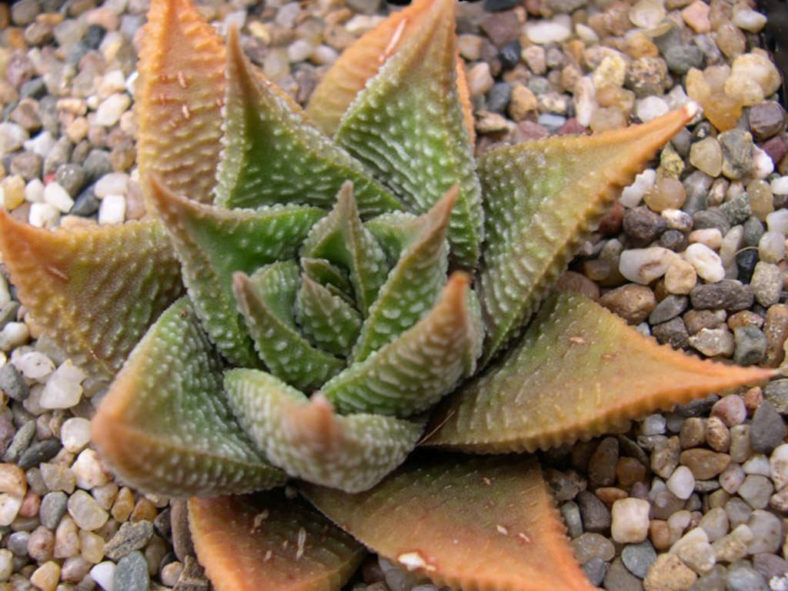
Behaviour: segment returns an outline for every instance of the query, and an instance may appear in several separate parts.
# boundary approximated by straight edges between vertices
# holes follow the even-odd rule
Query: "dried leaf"
[[[462,458],[450,455],[413,459],[372,490],[355,495],[309,485],[304,486],[308,498],[327,516],[374,551],[408,569],[427,575],[436,585],[476,591],[593,591],[594,587],[588,582],[576,562],[564,533],[564,528],[535,460],[527,457]]]
[[[427,409],[453,388],[460,378],[473,372],[475,359],[479,352],[480,337],[469,304],[469,278],[459,271],[451,276],[438,301],[425,317],[394,341],[386,345],[364,361],[353,364],[324,385],[322,392],[341,413],[370,412],[387,415],[410,416]]]
[[[619,428],[629,420],[729,388],[765,380],[774,374],[773,370],[723,365],[690,357],[646,338],[601,306],[577,294],[560,294],[547,300],[519,343],[502,362],[457,392],[433,418],[436,430],[426,444],[455,448],[477,453],[493,453],[530,451],[568,444]]]
[[[464,115],[459,99],[456,65],[454,0],[436,0],[427,7],[416,28],[358,95],[343,117],[335,139],[387,184],[401,201],[412,210],[425,213],[454,185],[458,183],[460,190],[452,215],[449,234],[453,255],[461,266],[472,268],[476,265],[483,236],[480,184],[476,175],[473,151],[463,119]]]
[[[365,554],[363,547],[299,498],[289,498],[281,490],[242,497],[223,497],[211,499],[189,499],[189,520],[192,537],[197,555],[216,591],[258,591],[263,588],[267,591],[338,591],[356,570]]]
[[[234,419],[222,391],[222,363],[203,331],[188,299],[182,298],[165,311],[137,346],[113,383],[92,422],[92,437],[104,459],[123,480],[145,491],[168,496],[238,494],[272,487],[284,483],[284,475],[259,456]]]
[[[479,168],[485,195],[485,223],[487,240],[479,281],[479,290],[487,332],[483,365],[497,354],[508,341],[518,333],[573,257],[577,248],[596,225],[606,209],[618,195],[617,189],[631,182],[635,175],[660,147],[694,116],[696,108],[693,104],[645,124],[603,133],[590,137],[568,137],[554,138],[502,148],[489,153],[480,159]]]
[[[138,67],[140,78],[136,95],[139,122],[138,161],[142,179],[147,183],[154,174],[173,191],[201,202],[211,202],[221,147],[221,113],[225,91],[225,50],[220,38],[188,0],[152,0]]]
[[[363,169],[362,165],[307,122],[299,106],[273,84],[256,72],[244,54],[236,31],[232,28],[228,42],[228,89],[224,143],[225,147],[219,169],[216,204],[226,207],[256,207],[281,203],[311,205],[330,208],[342,183],[348,179],[353,182],[361,216],[367,216],[403,208],[394,196]]]
[[[294,306],[299,283],[299,272],[295,261],[272,263],[257,271],[251,278],[240,272],[233,275],[233,290],[250,335],[261,358],[270,372],[285,382],[301,390],[310,391],[320,387],[327,380],[342,370],[345,365],[344,361],[311,345],[300,333],[294,321]]]
[[[320,209],[304,206],[274,206],[252,210],[227,210],[212,206],[199,204],[176,195],[153,178],[149,203],[165,225],[183,268],[183,277],[196,310],[206,330],[221,353],[234,364],[254,367],[261,365],[236,307],[236,301],[232,291],[232,276],[234,272],[252,273],[261,266],[275,261],[294,257],[310,229],[326,213]]]
[[[150,325],[166,307],[182,294],[179,266],[163,228],[158,222],[148,221],[109,226],[95,225],[52,231],[37,228],[17,222],[6,211],[0,211],[0,249],[20,299],[47,334],[74,359],[97,377],[111,378]]]
[[[226,372],[225,388],[232,407],[240,423],[263,454],[289,474],[307,481],[351,492],[365,490],[374,485],[405,460],[407,455],[415,446],[422,432],[423,423],[370,414],[338,416],[323,396],[319,394],[310,399],[268,373],[254,370],[236,369]]]

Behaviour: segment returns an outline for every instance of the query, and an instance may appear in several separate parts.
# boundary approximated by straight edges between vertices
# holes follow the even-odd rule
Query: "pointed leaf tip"
[[[414,458],[370,491],[354,495],[309,485],[304,486],[306,495],[322,512],[363,543],[389,560],[429,577],[435,584],[476,591],[594,591],[574,559],[562,523],[536,461],[532,458],[518,457],[459,458],[448,455],[422,456]]]
[[[436,412],[426,445],[454,448],[476,453],[492,453],[534,451],[587,439],[607,432],[643,415],[733,387],[766,380],[774,375],[774,370],[731,366],[701,360],[659,345],[636,331],[603,307],[579,295],[563,293],[550,297],[530,325],[519,343],[500,364],[491,366],[486,373],[463,387]]]
[[[300,498],[288,499],[282,490],[242,497],[223,497],[211,499],[189,499],[189,525],[197,555],[216,591],[258,591],[263,588],[267,591],[338,591],[358,567],[365,553],[363,546],[337,528]]]

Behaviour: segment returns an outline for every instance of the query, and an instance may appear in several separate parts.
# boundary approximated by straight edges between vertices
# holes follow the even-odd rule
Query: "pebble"
[[[540,45],[548,45],[552,43],[560,43],[568,39],[572,33],[571,21],[568,15],[559,15],[549,20],[529,21],[525,26],[525,34],[530,42]]]
[[[71,496],[68,501],[68,512],[80,528],[90,531],[96,530],[101,527],[106,523],[109,516],[107,512],[101,507],[91,495],[82,490],[77,490]]]
[[[612,510],[611,533],[614,541],[621,543],[639,543],[645,540],[648,533],[650,504],[646,500],[634,498],[627,498],[616,501],[613,505]]]
[[[78,417],[71,417],[65,421],[61,427],[61,440],[65,449],[70,452],[77,453],[81,451],[90,441],[90,421],[84,418]]]
[[[752,534],[752,538],[748,545],[747,550],[749,554],[770,553],[775,553],[779,550],[783,535],[783,525],[781,519],[770,511],[757,509],[752,512],[747,523],[748,527]]]
[[[755,509],[763,509],[767,507],[770,497],[773,492],[773,488],[769,479],[764,476],[751,474],[747,476],[739,487],[737,491],[740,497],[746,501],[749,505]]]
[[[750,439],[753,450],[760,453],[769,453],[782,442],[787,430],[785,423],[780,415],[775,408],[768,400],[764,400],[755,412],[752,422],[752,427],[750,433]]]
[[[714,404],[711,411],[711,415],[720,418],[726,426],[731,427],[743,423],[747,416],[747,410],[743,400],[739,395],[731,394],[722,398]]]
[[[764,391],[764,395],[767,400],[772,403],[777,411],[782,414],[788,414],[788,380],[781,379],[779,380],[775,380],[766,385]]]
[[[655,185],[657,176],[655,169],[647,169],[636,176],[634,182],[623,189],[619,198],[619,202],[626,207],[633,208],[637,206],[643,198]],[[785,192],[788,194],[788,187]]]
[[[42,591],[54,591],[60,579],[61,567],[57,562],[49,561],[43,564],[33,572],[30,578],[31,583]]]
[[[608,562],[615,557],[616,551],[613,543],[603,535],[596,533],[587,532],[572,540],[571,545],[575,558],[582,564],[595,558]]]
[[[753,160],[753,146],[752,137],[749,132],[738,129],[734,129],[721,133],[718,137],[723,156],[722,170],[722,174],[730,179],[739,179],[745,176],[752,170]]]
[[[678,466],[666,483],[668,489],[677,497],[681,499],[688,499],[694,491],[695,483],[695,479],[691,470],[685,466]]]
[[[700,448],[694,448],[680,452],[680,463],[686,465],[692,472],[696,479],[701,480],[707,480],[713,478],[719,474],[727,467],[730,462],[730,456],[726,454],[716,452]]]
[[[0,156],[12,153],[22,148],[24,142],[28,140],[29,136],[28,132],[21,126],[15,123],[9,122],[2,122],[0,125]]]
[[[673,261],[670,262],[665,273],[665,287],[668,292],[672,294],[689,294],[697,284],[697,274],[694,267],[686,261],[678,257],[674,257]]]
[[[754,52],[741,55],[733,61],[730,75],[724,85],[724,93],[734,99],[738,99],[744,106],[751,106],[759,103],[772,94],[778,89],[781,83],[780,74],[770,59],[763,54]]]
[[[48,493],[42,498],[39,513],[39,517],[42,525],[52,530],[56,529],[60,520],[66,512],[67,497],[65,493],[58,491]]]
[[[696,333],[690,336],[689,341],[690,345],[708,357],[714,357],[718,356],[729,357],[735,352],[735,342],[733,334],[726,328],[717,328],[713,329],[703,328]]]
[[[721,281],[725,276],[725,272],[720,258],[718,254],[704,244],[698,243],[693,243],[688,246],[683,256],[694,268],[699,277],[710,283],[715,283]]]
[[[747,550],[748,546],[753,539],[753,533],[747,525],[741,524],[736,527],[727,535],[719,539],[712,544],[717,562],[733,562],[742,558],[747,555]]]
[[[576,499],[581,514],[583,526],[586,531],[597,532],[605,532],[611,525],[611,513],[598,497],[589,491],[581,491],[578,495]]]
[[[90,570],[90,577],[105,591],[113,591],[113,586],[114,572],[116,569],[115,563],[109,561],[105,561],[93,566]]]
[[[82,395],[81,383],[87,375],[69,360],[65,360],[51,375],[47,381],[41,396],[40,404],[45,409],[58,409],[71,408],[78,403]]]
[[[17,463],[21,468],[26,470],[43,462],[47,461],[56,455],[61,450],[61,442],[55,439],[50,439],[38,442],[31,445],[20,455]]]
[[[751,308],[754,298],[751,287],[736,280],[724,279],[716,283],[696,286],[690,293],[690,297],[693,308],[697,310],[722,309],[730,311],[737,311]]]
[[[756,326],[743,326],[735,328],[734,333],[735,350],[733,357],[734,361],[740,365],[753,365],[761,363],[765,357],[767,345],[766,335]]]
[[[128,522],[121,524],[120,528],[116,534],[109,540],[104,548],[104,552],[107,557],[116,561],[129,554],[130,552],[143,549],[151,539],[153,535],[153,524],[149,521],[140,521],[135,523]]]
[[[734,567],[729,570],[727,575],[726,588],[727,591],[769,591],[769,587],[761,574],[752,568],[743,565]]]
[[[676,255],[666,248],[656,246],[642,249],[630,249],[622,252],[619,262],[619,272],[627,279],[635,283],[646,285],[663,276]]]
[[[98,220],[99,224],[118,224],[124,221],[126,214],[126,198],[121,195],[107,195],[101,202],[98,213]]]
[[[697,574],[688,567],[674,554],[661,554],[657,559],[652,566],[643,582],[643,587],[645,591],[675,591],[686,590],[690,588],[697,578]]]
[[[778,263],[783,260],[785,253],[785,236],[780,233],[772,231],[769,231],[762,234],[758,242],[758,252],[760,260],[765,263]]]
[[[599,302],[604,306],[634,325],[641,323],[652,313],[656,305],[656,300],[653,292],[645,286],[629,284],[610,291],[600,297]]]
[[[701,519],[699,525],[706,532],[707,538],[711,543],[725,536],[729,529],[729,522],[728,517],[724,509],[720,507],[716,507],[709,510]]]
[[[91,490],[97,487],[101,487],[110,482],[111,478],[110,474],[105,471],[96,451],[91,449],[84,449],[78,456],[72,466],[72,470],[76,476],[77,480],[77,486],[84,489]]]
[[[116,93],[103,100],[97,108],[93,124],[98,126],[111,127],[118,123],[122,114],[128,110],[131,104],[131,99],[126,93]]]
[[[21,374],[14,365],[9,363],[0,368],[0,389],[9,397],[14,400],[23,401],[29,396],[29,386],[24,380]]]
[[[776,488],[779,490],[788,485],[788,443],[784,443],[775,448],[770,457],[770,462],[771,476]]]
[[[686,565],[699,574],[706,574],[710,572],[716,563],[716,559],[714,551],[708,539],[706,532],[700,526],[692,529],[688,532],[672,546],[671,552],[676,554],[682,561]]]

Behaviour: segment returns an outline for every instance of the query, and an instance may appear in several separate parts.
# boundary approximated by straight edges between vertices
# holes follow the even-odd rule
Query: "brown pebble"
[[[713,478],[722,472],[729,464],[731,460],[729,455],[700,448],[695,448],[681,452],[680,457],[680,463],[689,467],[696,479],[697,480],[707,480]]]
[[[731,315],[728,319],[727,325],[731,330],[735,330],[737,328],[749,326],[755,326],[759,328],[763,325],[764,319],[758,314],[749,310],[742,310]]]
[[[743,423],[747,416],[747,410],[745,402],[739,395],[732,394],[722,398],[715,403],[712,408],[711,413],[712,417],[718,417],[728,428]]]
[[[628,497],[627,491],[621,489],[621,488],[609,486],[610,487],[601,487],[596,489],[594,493],[604,504],[610,508],[618,500],[623,499]]]
[[[579,293],[595,301],[599,299],[600,291],[598,285],[582,274],[572,271],[566,271],[560,276],[556,286],[557,289]]]
[[[667,522],[663,520],[657,520],[655,519],[650,521],[649,526],[649,538],[656,550],[667,550],[670,546],[670,531]]]
[[[141,498],[136,504],[130,516],[130,521],[143,521],[141,520],[153,521],[157,514],[157,510],[154,504],[146,498]]]
[[[719,417],[710,417],[707,422],[706,437],[706,441],[710,448],[718,452],[728,452],[731,438],[728,428]]]
[[[637,482],[645,480],[646,476],[646,467],[640,462],[634,458],[626,457],[620,457],[616,465],[616,476],[619,486],[628,489]]]
[[[628,323],[636,325],[644,321],[656,307],[656,299],[653,291],[646,286],[633,284],[628,284],[610,291],[601,296],[600,303],[604,306],[625,319]]]
[[[702,444],[705,440],[706,423],[704,419],[696,417],[688,417],[682,424],[679,435],[679,439],[682,449],[694,448]]]
[[[23,517],[34,517],[38,514],[40,506],[41,497],[32,490],[28,490],[24,497],[18,514]]]
[[[745,407],[750,415],[759,407],[764,398],[762,387],[756,386],[747,390],[744,395],[743,399]]]
[[[777,367],[783,362],[785,355],[783,347],[785,342],[788,337],[788,305],[784,304],[775,304],[768,309],[764,326],[764,332],[767,342],[765,365],[769,367]]]

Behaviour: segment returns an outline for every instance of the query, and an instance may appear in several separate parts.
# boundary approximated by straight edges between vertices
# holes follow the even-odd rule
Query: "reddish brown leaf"
[[[189,502],[190,527],[197,555],[217,591],[337,591],[360,564],[364,554],[364,548],[300,499],[288,499],[280,490],[247,497],[223,497],[211,499],[192,498]]]
[[[425,574],[437,584],[467,591],[590,591],[594,588],[586,579],[576,562],[564,534],[564,528],[536,463],[531,457],[510,457],[466,458],[450,455],[440,455],[411,461],[370,491],[355,495],[313,486],[306,486],[307,495],[321,511],[373,550],[407,568]]]
[[[426,444],[455,448],[478,453],[495,453],[542,449],[590,438],[626,425],[628,420],[736,386],[766,380],[775,373],[771,369],[746,368],[700,360],[660,345],[638,333],[621,319],[597,304],[577,294],[560,294],[547,300],[519,343],[501,363],[456,393],[433,419],[433,434]]]
[[[137,94],[139,125],[138,156],[139,168],[144,181],[153,173],[172,191],[202,202],[211,202],[221,147],[221,113],[225,92],[225,49],[222,41],[189,0],[152,0],[138,67],[140,78]]]

